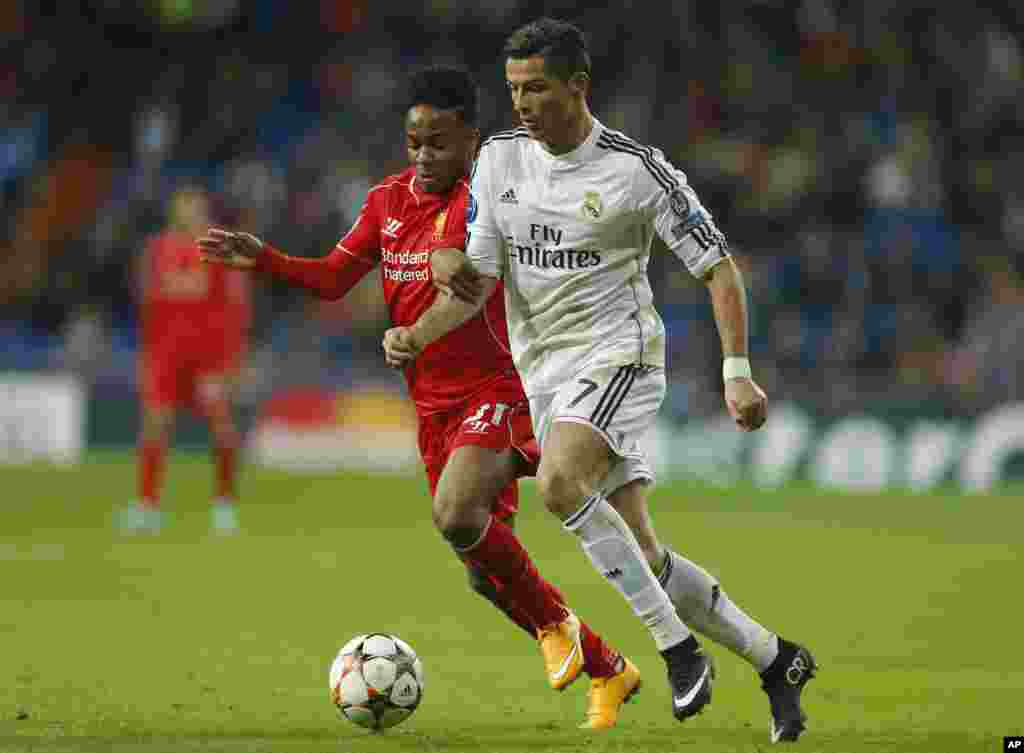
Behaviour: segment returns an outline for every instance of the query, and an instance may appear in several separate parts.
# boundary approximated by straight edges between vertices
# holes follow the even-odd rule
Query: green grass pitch
[[[432,528],[424,481],[343,474],[310,477],[247,469],[243,482],[242,535],[221,540],[208,533],[211,472],[203,456],[175,455],[169,468],[166,506],[174,519],[160,537],[124,538],[113,531],[112,512],[132,497],[134,466],[128,453],[93,456],[78,469],[0,467],[0,751],[133,753],[206,751],[303,753],[625,751],[635,752],[752,753],[769,750],[767,702],[750,667],[721,648],[712,647],[720,672],[707,713],[682,725],[671,717],[663,667],[651,641],[619,595],[592,570],[578,546],[539,506],[528,483],[518,528],[542,572],[561,586],[577,611],[638,664],[645,686],[612,732],[587,735],[575,729],[585,707],[585,679],[559,695],[547,688],[536,646],[466,587],[463,570]],[[838,495],[799,488],[771,492],[668,483],[654,491],[651,509],[664,539],[715,573],[733,598],[768,626],[812,646],[822,669],[805,693],[810,729],[792,750],[846,753],[994,753],[1004,735],[1024,732],[1024,664],[1019,641],[1024,625],[1020,560],[1024,513],[1020,493],[970,497],[953,494]],[[327,668],[335,652],[351,635],[367,631],[392,631],[410,642],[423,659],[428,677],[424,702],[411,720],[384,734],[369,733],[340,719],[327,698]]]

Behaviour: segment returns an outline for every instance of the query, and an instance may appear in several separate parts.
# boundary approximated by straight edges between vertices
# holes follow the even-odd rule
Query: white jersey
[[[633,363],[664,366],[664,325],[655,308],[647,273],[652,236],[656,231],[694,276],[702,277],[728,254],[726,241],[682,173],[671,165],[659,150],[645,147],[595,121],[592,132],[580,146],[565,155],[551,155],[522,128],[497,134],[483,143],[475,168],[467,223],[470,235],[466,254],[482,274],[504,280],[511,353],[529,396],[553,392],[584,368]]]

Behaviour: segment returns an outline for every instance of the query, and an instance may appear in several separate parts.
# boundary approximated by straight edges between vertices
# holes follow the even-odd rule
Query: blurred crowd
[[[6,0],[0,17],[0,368],[74,368],[91,379],[134,380],[135,264],[146,237],[162,228],[169,192],[187,182],[209,188],[221,223],[249,230],[297,256],[325,254],[352,223],[367,187],[405,164],[397,95],[408,70],[430,63],[462,63],[480,80],[484,134],[515,125],[503,78],[501,46],[514,27],[545,13],[575,21],[588,33],[594,58],[593,112],[605,123],[662,150],[685,171],[729,238],[750,284],[754,363],[769,395],[815,401],[825,410],[849,412],[876,398],[929,403],[959,412],[978,410],[1024,394],[1024,168],[1024,18],[1011,3],[937,4],[905,0],[771,0],[630,2],[584,9],[574,2],[431,0],[420,4],[333,0],[165,0],[52,4]],[[387,319],[374,277],[343,302],[327,304],[271,283],[258,285],[248,386],[254,396],[285,383],[341,383],[382,374],[379,340]],[[692,416],[718,410],[719,349],[706,293],[670,254],[654,253],[651,278],[670,333],[671,410]]]

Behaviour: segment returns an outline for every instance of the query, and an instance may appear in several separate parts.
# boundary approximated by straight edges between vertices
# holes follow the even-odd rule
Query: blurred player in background
[[[490,600],[527,633],[539,641],[551,687],[562,691],[583,671],[592,677],[585,728],[602,729],[615,725],[620,707],[639,686],[639,673],[630,661],[611,649],[567,607],[560,591],[542,578],[512,529],[518,505],[517,477],[531,472],[537,458],[523,389],[509,352],[501,291],[491,296],[482,310],[403,369],[418,414],[420,449],[432,494],[434,524],[467,565],[473,589]],[[439,295],[430,278],[429,258],[434,248],[464,246],[468,196],[467,176],[479,142],[476,85],[466,72],[451,68],[430,68],[411,77],[405,111],[405,141],[411,167],[371,188],[358,220],[330,254],[318,260],[289,257],[249,234],[213,228],[199,242],[210,261],[259,270],[332,299],[340,298],[380,264],[384,294],[394,325],[412,325]]]
[[[197,186],[178,189],[170,200],[168,229],[148,241],[142,259],[141,276],[139,388],[142,407],[142,422],[138,448],[138,501],[124,514],[122,524],[128,531],[157,532],[163,523],[160,500],[168,447],[177,410],[190,408],[208,421],[215,467],[215,486],[211,511],[213,529],[224,534],[238,530],[237,495],[237,455],[239,436],[232,410],[232,392],[246,347],[250,315],[249,282],[245,274],[232,269],[203,264],[197,239],[210,225],[210,208],[207,193]]]
[[[386,336],[394,360],[412,359],[478,312],[500,284],[504,285],[510,339],[517,366],[527,390],[535,433],[542,447],[537,488],[546,505],[579,540],[592,565],[620,592],[650,631],[666,663],[674,716],[681,721],[700,712],[711,699],[713,666],[688,625],[728,647],[756,668],[770,702],[772,742],[797,739],[805,727],[800,693],[816,669],[808,649],[773,634],[738,608],[705,569],[659,544],[641,489],[654,478],[638,440],[654,421],[665,394],[664,326],[654,305],[646,270],[655,233],[708,288],[724,354],[723,378],[725,403],[740,429],[757,430],[766,420],[767,399],[752,377],[747,356],[746,291],[723,236],[683,175],[658,152],[602,125],[589,111],[590,61],[582,31],[567,23],[545,18],[517,30],[507,41],[505,72],[514,107],[524,127],[493,136],[483,144],[474,170],[467,251],[438,249],[431,259],[436,283],[455,294],[441,297],[411,328],[397,327]]]

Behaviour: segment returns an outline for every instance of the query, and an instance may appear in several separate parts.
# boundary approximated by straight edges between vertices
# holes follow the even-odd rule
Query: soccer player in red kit
[[[139,370],[142,422],[138,450],[138,499],[135,507],[125,511],[122,526],[129,531],[159,531],[161,524],[160,495],[168,445],[176,410],[190,408],[208,421],[216,470],[212,525],[217,532],[232,533],[238,529],[236,501],[236,458],[238,434],[232,413],[231,389],[245,352],[250,311],[248,278],[236,270],[203,264],[196,238],[210,225],[208,196],[201,188],[189,187],[177,190],[170,200],[169,229],[148,241],[142,260],[140,320],[141,342]]]
[[[511,527],[518,504],[516,477],[530,473],[538,460],[523,389],[509,354],[503,298],[499,290],[476,317],[423,352],[403,370],[418,413],[420,449],[433,499],[433,522],[469,569],[471,584],[539,642],[551,687],[561,691],[584,670],[592,676],[589,706],[583,728],[602,729],[615,725],[620,707],[639,686],[639,673],[630,661],[612,650],[568,608],[560,591],[542,578]],[[378,265],[392,321],[397,326],[413,324],[439,294],[431,280],[429,258],[433,249],[466,244],[467,176],[480,138],[476,126],[476,86],[468,74],[456,68],[431,68],[411,76],[405,116],[406,145],[411,167],[373,187],[355,224],[329,255],[320,259],[291,258],[251,235],[212,228],[199,243],[211,261],[256,269],[333,299],[341,297]]]

